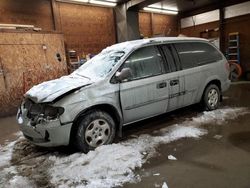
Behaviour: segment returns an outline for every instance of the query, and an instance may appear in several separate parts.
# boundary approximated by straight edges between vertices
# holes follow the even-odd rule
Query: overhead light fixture
[[[55,1],[64,2],[70,2],[78,4],[78,3],[81,4],[93,4],[103,6],[113,7],[117,5],[117,0],[57,0]]]
[[[178,8],[174,6],[165,6],[164,4],[160,5],[158,4],[155,4],[147,6],[150,8],[162,9],[172,11],[178,11]]]
[[[74,2],[84,3],[88,3],[89,0],[70,0]]]
[[[109,1],[105,1],[93,0],[89,0],[89,3],[99,5],[108,6],[113,7],[117,5],[116,3],[112,1],[113,2]]]
[[[158,13],[165,14],[177,15],[178,13],[178,11],[172,10],[163,9],[155,8],[146,7],[142,9],[146,11]]]

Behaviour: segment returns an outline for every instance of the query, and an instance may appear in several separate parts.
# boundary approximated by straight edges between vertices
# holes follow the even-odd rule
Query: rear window
[[[197,61],[198,65],[200,65],[214,62],[218,61],[222,59],[222,55],[220,54],[216,48],[208,44],[204,43],[200,43],[196,42],[198,43],[192,43],[193,53]]]
[[[178,43],[174,45],[176,46],[175,47],[179,56],[182,66],[183,69],[186,69],[191,68],[197,66],[197,63],[195,58],[194,57],[192,46],[192,44],[190,43]]]
[[[185,69],[191,68],[197,66],[206,64],[218,61],[222,59],[222,56],[215,47],[206,43],[198,42],[189,42],[185,43],[179,43],[175,44],[175,47],[179,56],[180,60],[182,64],[182,68]]]

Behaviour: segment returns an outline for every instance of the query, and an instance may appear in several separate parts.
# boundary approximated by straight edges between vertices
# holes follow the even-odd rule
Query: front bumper
[[[18,111],[17,118],[18,122],[20,126],[20,129],[28,140],[34,144],[39,146],[48,147],[65,146],[69,144],[70,138],[70,133],[72,125],[72,123],[61,125],[60,119],[59,118],[54,120],[45,121],[42,123],[34,125],[31,125],[31,120],[27,118],[26,113],[27,115],[26,109],[22,109]]]

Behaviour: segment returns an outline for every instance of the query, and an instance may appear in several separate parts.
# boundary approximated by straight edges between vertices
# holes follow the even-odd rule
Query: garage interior
[[[69,74],[106,47],[121,42],[145,38],[160,37],[176,37],[180,36],[206,38],[216,45],[227,58],[230,64],[232,84],[230,90],[225,93],[222,104],[222,109],[239,109],[239,111],[230,111],[223,117],[216,119],[216,115],[209,117],[216,120],[204,123],[204,129],[208,130],[207,135],[198,140],[191,138],[183,138],[170,143],[161,144],[155,149],[157,154],[149,159],[140,167],[131,167],[126,173],[130,175],[131,170],[136,178],[131,181],[122,181],[115,184],[108,184],[103,187],[207,187],[250,187],[250,119],[249,114],[250,102],[250,60],[250,1],[236,0],[105,0],[0,0],[0,131],[0,155],[8,150],[9,143],[13,143],[10,163],[6,166],[2,166],[0,161],[0,169],[3,173],[0,177],[0,187],[16,187],[20,184],[31,187],[58,187],[65,184],[52,181],[48,174],[49,163],[45,158],[59,156],[72,155],[61,151],[57,154],[53,151],[34,147],[25,142],[17,141],[19,129],[14,117],[25,93],[34,85]],[[196,106],[191,106],[166,115],[143,121],[125,129],[125,135],[122,141],[137,138],[144,134],[150,134],[165,127],[184,122],[198,116],[202,113]],[[6,170],[8,166],[16,167],[15,173]],[[65,183],[66,187],[76,187],[82,184],[70,184]],[[174,155],[178,160],[167,159],[170,154]],[[82,180],[83,184],[87,187],[86,180]],[[92,187],[102,187],[98,185],[92,185]],[[27,185],[27,181],[32,183]]]

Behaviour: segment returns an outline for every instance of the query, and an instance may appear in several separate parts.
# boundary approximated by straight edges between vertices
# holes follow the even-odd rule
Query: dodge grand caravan
[[[196,103],[201,103],[208,110],[213,110],[217,108],[222,97],[222,92],[228,89],[230,85],[228,63],[222,53],[206,40],[195,38],[156,38],[152,39],[144,39],[116,44],[103,50],[102,52],[84,64],[77,70],[71,74],[55,80],[48,81],[33,87],[24,95],[24,99],[18,112],[17,119],[24,136],[34,144],[47,147],[74,144],[77,148],[85,153],[103,144],[108,144],[112,142],[116,134],[121,135],[122,127],[128,124],[181,108]]]

